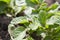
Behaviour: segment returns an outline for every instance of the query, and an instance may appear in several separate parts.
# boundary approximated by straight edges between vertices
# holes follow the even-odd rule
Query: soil
[[[10,40],[10,36],[8,32],[8,26],[11,20],[11,18],[7,17],[7,16],[3,14],[1,15],[0,16],[0,40]]]

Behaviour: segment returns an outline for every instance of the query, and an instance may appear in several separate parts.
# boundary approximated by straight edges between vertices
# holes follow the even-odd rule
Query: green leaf
[[[29,36],[29,37],[26,38],[29,40],[35,40],[33,38]]]
[[[46,40],[52,40],[52,37],[51,36],[47,36],[43,39]]]
[[[47,17],[46,15],[47,19],[49,19],[53,16],[54,16],[55,13],[49,13],[51,12],[47,13]]]
[[[18,36],[13,40],[23,40],[23,39],[26,35],[26,30],[25,30],[18,35],[20,36]]]
[[[29,22],[27,18],[28,17],[24,17],[20,16],[22,17],[17,17],[12,20],[11,23],[12,24],[17,24],[22,23],[20,24],[28,23]]]
[[[39,1],[41,0],[31,0],[31,2],[33,2],[35,4],[39,4]]]
[[[39,11],[37,10],[32,10],[32,14],[38,14]]]
[[[25,0],[11,0],[10,5],[14,10],[15,11],[15,15],[16,15],[20,12],[26,8],[26,4]]]
[[[46,24],[51,25],[55,24],[57,20],[56,16],[52,16],[51,18],[47,20]]]
[[[35,40],[31,37],[29,36],[26,38],[22,40]]]
[[[58,4],[54,4],[49,7],[48,7],[46,3],[44,3],[44,0],[14,0],[13,4],[10,4],[13,5],[13,8],[15,11],[15,13],[21,12],[25,11],[23,12],[27,15],[23,16],[22,16],[14,18],[13,19],[11,22],[11,24],[9,24],[8,29],[9,32],[12,40],[35,40],[35,38],[31,38],[33,37],[29,34],[32,34],[32,32],[34,36],[34,31],[36,34],[35,35],[38,37],[40,37],[40,34],[43,38],[41,39],[46,40],[59,40],[60,38],[60,13],[59,15],[60,12],[57,12],[56,10],[56,12],[54,10],[58,7]],[[53,13],[50,12],[51,9],[53,11],[54,11]],[[27,5],[23,4],[26,2]],[[24,25],[19,25],[19,24],[23,24]],[[34,10],[31,9],[34,8]],[[23,9],[25,10],[20,10]],[[22,7],[23,6],[25,7]],[[29,9],[29,7],[30,7],[30,8]],[[11,6],[11,7],[12,7],[12,6]]]
[[[53,13],[60,16],[60,11],[58,11],[56,12]]]
[[[26,29],[22,26],[16,27],[16,28],[13,26],[11,25],[9,25],[9,29],[8,27],[10,35],[12,40],[23,40],[23,39],[26,35],[26,33],[27,29]],[[14,28],[12,31],[11,28],[13,28],[14,27]]]
[[[25,15],[30,16],[32,13],[33,8],[31,7],[27,7],[24,11]]]
[[[13,6],[17,6],[22,7],[20,6],[25,6],[26,4],[25,0],[21,1],[23,0],[11,0],[11,3],[9,3]]]
[[[40,4],[41,3],[45,0],[39,0]]]
[[[42,10],[46,11],[48,7],[46,3],[42,3],[39,7],[38,11],[39,9],[39,11]]]
[[[59,24],[60,26],[60,16],[55,17],[57,18],[56,24]]]
[[[34,8],[36,5],[34,2],[36,0],[26,0],[27,6],[29,6]]]
[[[39,18],[38,18],[40,23],[41,23],[42,26],[45,26],[46,22],[46,11],[41,10],[39,13]]]
[[[37,18],[33,18],[32,23],[30,23],[29,28],[33,30],[35,30],[40,26],[41,26]]]
[[[36,2],[35,1],[37,0],[31,0],[31,2],[35,4]]]
[[[22,6],[26,5],[26,4],[25,0],[16,0],[15,3],[17,6]]]
[[[40,33],[44,33],[45,31],[44,27],[39,27],[37,30],[37,34],[38,36],[42,34]]]
[[[54,15],[56,16],[53,16],[49,19],[47,20],[46,24],[51,25],[55,24],[59,24],[60,26],[60,16]]]
[[[19,34],[25,30],[25,28],[21,26],[19,27],[18,27],[13,30],[11,31],[13,31],[12,35],[15,39],[18,35],[19,37]]]
[[[54,3],[56,4],[52,4],[50,7],[48,7],[47,11],[51,10],[55,10],[58,6],[58,4]]]
[[[1,1],[6,2],[8,5],[10,2],[10,0],[0,0]]]
[[[8,6],[7,3],[6,3],[2,1],[0,1],[0,13],[2,13],[4,9]]]

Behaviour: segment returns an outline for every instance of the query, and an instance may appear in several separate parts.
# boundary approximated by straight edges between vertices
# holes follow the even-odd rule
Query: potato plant
[[[60,11],[58,10],[59,6],[59,4],[55,3],[48,7],[46,3],[45,4],[44,0],[10,0],[10,3],[9,7],[11,7],[14,11],[13,16],[14,14],[14,17],[10,23],[8,27],[8,31],[11,37],[11,40],[60,40]],[[22,13],[25,15],[22,16],[20,16],[18,17],[15,15],[20,14],[22,15]],[[6,0],[6,2],[7,2],[7,1]]]

